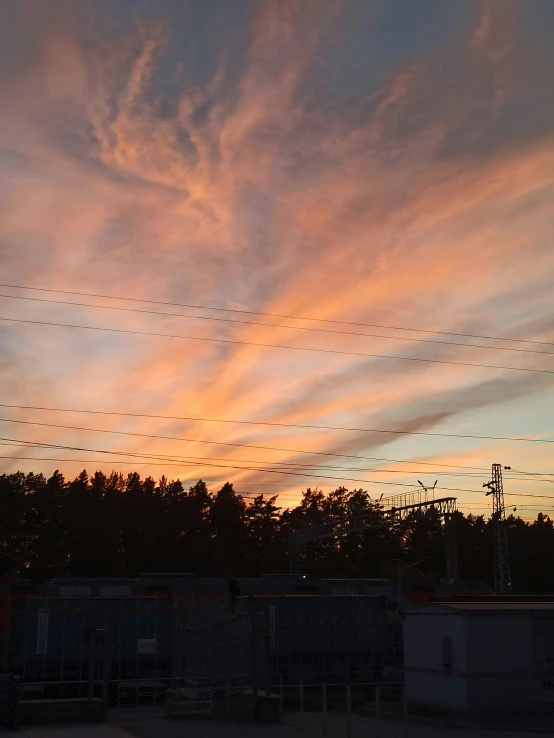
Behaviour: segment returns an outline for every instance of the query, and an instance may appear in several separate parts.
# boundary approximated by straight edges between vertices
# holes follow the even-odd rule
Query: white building
[[[554,703],[554,603],[493,601],[425,605],[406,611],[404,625],[404,652],[406,696],[409,702],[458,711],[469,712],[526,709]]]

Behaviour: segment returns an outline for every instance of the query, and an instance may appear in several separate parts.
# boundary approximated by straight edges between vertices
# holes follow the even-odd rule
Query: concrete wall
[[[464,615],[441,612],[417,613],[413,611],[406,613],[404,625],[404,654],[406,694],[408,701],[463,711],[467,710],[467,688],[465,676],[467,665],[465,642]],[[443,637],[450,637],[451,649],[451,668],[445,668],[443,661]]]

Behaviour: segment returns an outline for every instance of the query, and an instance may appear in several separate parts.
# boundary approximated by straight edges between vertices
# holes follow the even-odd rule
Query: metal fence
[[[309,730],[311,735],[315,734],[325,735],[329,732],[335,735],[340,734],[348,738],[371,735],[379,738],[386,720],[402,725],[402,729],[394,734],[407,736],[409,732],[408,717],[408,708],[402,682],[353,684],[329,683],[325,681],[321,684],[302,683],[293,690],[281,687],[279,694],[279,723],[291,726],[296,726],[300,731]]]
[[[194,705],[199,711],[227,713],[239,703],[248,712],[248,693],[252,704],[257,703],[258,692],[281,702],[294,700],[300,689],[332,689],[341,684],[357,690],[377,681],[397,681],[402,668],[402,653],[399,626],[388,623],[385,597],[364,596],[274,596],[230,599],[171,594],[167,596],[97,597],[49,597],[34,595],[6,595],[0,603],[0,658],[4,672],[20,675],[22,698],[62,699],[67,698],[102,699],[109,708],[161,706],[170,694],[175,704]]]

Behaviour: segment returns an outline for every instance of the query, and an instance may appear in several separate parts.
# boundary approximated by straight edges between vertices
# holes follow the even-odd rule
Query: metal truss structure
[[[510,594],[512,590],[510,566],[507,537],[502,474],[502,464],[492,464],[492,482],[482,485],[490,490],[485,494],[493,496],[493,512],[492,519],[494,546],[494,589],[496,594]]]
[[[447,548],[447,574],[449,578],[457,577],[457,558],[454,526],[452,517],[456,510],[456,498],[450,497],[431,499],[428,490],[424,488],[413,492],[389,497],[379,501],[379,507],[362,514],[339,521],[333,521],[292,532],[289,538],[290,574],[299,575],[305,574],[302,547],[311,541],[342,537],[357,532],[394,526],[405,520],[416,510],[434,509],[445,521],[445,532]]]

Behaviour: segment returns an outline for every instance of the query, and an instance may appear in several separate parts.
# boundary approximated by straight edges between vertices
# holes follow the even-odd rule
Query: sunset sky
[[[242,495],[278,494],[281,506],[294,505],[303,488],[363,487],[377,498],[438,481],[437,494],[457,496],[460,509],[485,514],[491,507],[483,489],[494,461],[519,470],[505,476],[506,502],[528,520],[554,504],[554,302],[554,94],[554,1],[548,0],[68,0],[2,0],[0,14],[0,402],[0,421],[0,472],[60,470],[69,478],[85,468],[179,477],[188,484],[202,477],[214,491],[228,479]],[[38,407],[278,424],[282,426],[50,411]],[[520,442],[458,436],[518,436]],[[70,328],[67,324],[117,329],[123,332]],[[296,427],[292,425],[347,427],[352,431]],[[271,344],[320,350],[308,351],[247,344]],[[25,442],[83,449],[25,446]],[[98,454],[99,450],[151,457]],[[552,474],[540,479],[519,472]],[[408,433],[363,432],[364,428]]]

